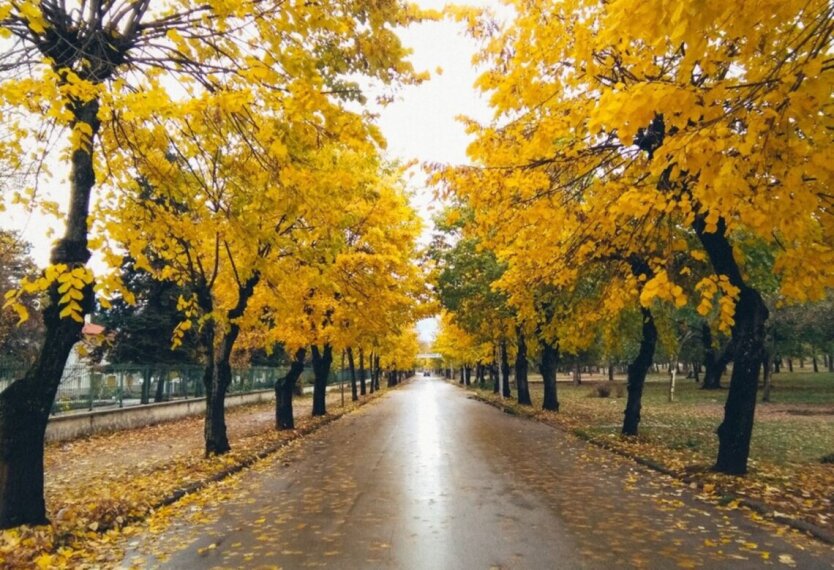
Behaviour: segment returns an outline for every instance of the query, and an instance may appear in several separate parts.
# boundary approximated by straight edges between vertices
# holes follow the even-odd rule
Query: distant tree
[[[133,260],[127,258],[122,268],[121,277],[126,287],[135,298],[132,304],[123,297],[117,297],[111,301],[111,306],[99,312],[96,318],[110,333],[108,341],[93,352],[93,358],[114,364],[159,365],[184,364],[199,364],[196,334],[186,335],[182,345],[172,348],[172,333],[180,321],[176,305],[180,296],[189,296],[189,292],[172,282],[155,280],[147,271],[137,268]]]
[[[40,348],[43,334],[43,322],[37,310],[41,300],[38,296],[29,294],[22,297],[21,301],[34,316],[18,326],[18,318],[13,311],[7,309],[0,311],[0,366],[15,367],[23,367],[31,365]],[[25,277],[33,278],[38,273],[38,269],[30,255],[31,245],[22,239],[18,232],[0,229],[0,296],[5,297],[7,292],[18,290],[21,279]]]

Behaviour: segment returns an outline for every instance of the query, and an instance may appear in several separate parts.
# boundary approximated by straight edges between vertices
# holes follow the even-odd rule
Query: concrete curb
[[[691,486],[695,485],[702,490],[704,484],[696,479],[665,467],[654,461],[610,445],[603,441],[596,440],[582,430],[566,428],[562,426],[542,421],[529,414],[520,414],[514,409],[484,397],[474,392],[469,394],[470,398],[492,406],[508,414],[534,421],[573,435],[590,444],[629,459],[652,470],[659,472],[681,481]],[[719,491],[723,496],[728,498],[766,518],[807,534],[829,545],[834,545],[834,533],[806,521],[788,516],[778,512],[765,503],[744,497],[728,491]]]

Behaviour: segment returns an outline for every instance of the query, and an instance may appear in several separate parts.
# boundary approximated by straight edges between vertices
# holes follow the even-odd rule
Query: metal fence
[[[206,395],[203,380],[204,368],[200,366],[147,365],[143,366],[129,365],[76,366],[65,367],[52,410],[52,414],[122,407],[200,397]],[[243,393],[272,388],[277,380],[286,374],[287,367],[250,367],[232,370],[232,380],[227,393]],[[26,369],[10,367],[0,367],[0,392],[4,391],[13,381],[25,373]],[[347,380],[345,371],[332,370],[327,384],[335,384]],[[306,368],[299,382],[300,386],[312,384],[313,376],[311,369]]]

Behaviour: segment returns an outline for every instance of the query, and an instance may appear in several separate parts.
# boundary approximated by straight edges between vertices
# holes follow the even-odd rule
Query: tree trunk
[[[158,375],[157,383],[154,398],[154,402],[157,403],[165,401],[165,390],[166,376],[164,372],[160,371]]]
[[[357,378],[353,354],[352,348],[348,347],[346,351],[347,352],[349,371],[350,375],[351,389],[351,393],[352,401],[356,401],[359,399],[357,382]],[[360,353],[360,360],[361,358],[361,350]],[[364,379],[363,381],[363,387],[364,385]],[[362,367],[364,364],[362,362]]]
[[[146,404],[150,403],[150,387],[152,376],[152,372],[150,367],[144,367],[143,370],[142,386],[141,387],[140,404]]]
[[[294,430],[293,396],[296,384],[303,371],[306,352],[306,348],[300,348],[296,353],[293,361],[286,375],[275,383],[276,409],[275,407],[276,427],[277,430]]]
[[[460,368],[460,375],[458,383],[461,385],[463,385],[465,381],[465,369],[462,365]]]
[[[500,346],[500,353],[501,363],[500,363],[502,382],[502,395],[504,398],[508,398],[512,397],[510,385],[510,367],[508,359],[507,342],[506,340],[502,340]]]
[[[203,378],[206,389],[206,414],[204,427],[205,447],[206,456],[223,454],[230,450],[225,421],[225,396],[232,379],[230,361],[234,346],[240,331],[239,319],[243,316],[249,301],[260,278],[260,274],[256,272],[238,286],[238,299],[236,304],[226,315],[229,328],[223,337],[217,351],[213,350],[217,323],[206,323],[211,332],[207,338],[208,365]],[[202,306],[211,307],[210,293],[205,289],[197,296],[202,297]]]
[[[467,365],[464,369],[465,373],[465,385],[470,387],[471,383],[471,373],[472,369],[471,366]]]
[[[375,353],[374,358],[374,374],[372,380],[373,384],[371,388],[371,392],[380,389],[380,379],[381,375],[380,360],[380,355]]]
[[[493,385],[493,394],[499,394],[501,390],[501,385],[497,362],[494,360],[495,356],[493,353],[493,360],[490,364],[489,368],[490,380]]]
[[[608,370],[608,380],[609,382],[613,382],[615,378],[614,377],[614,365],[613,363],[609,363]]]
[[[366,395],[366,374],[364,353],[364,349],[360,347],[359,352],[359,377],[360,395]],[[373,393],[373,384],[371,384],[371,390]],[[373,357],[372,355],[371,361]]]
[[[542,350],[540,371],[542,375],[544,391],[543,409],[546,410],[558,411],[560,406],[557,395],[556,376],[556,369],[559,357],[558,348],[554,345],[546,341],[542,340]]]
[[[830,353],[829,352],[828,359],[828,371],[830,372],[834,372],[834,354]]]
[[[714,469],[719,472],[730,474],[746,474],[755,411],[758,374],[763,358],[765,346],[765,324],[768,317],[768,311],[757,291],[746,285],[733,255],[732,247],[726,236],[724,219],[720,219],[716,233],[706,233],[704,216],[697,216],[694,228],[710,259],[716,274],[726,276],[731,284],[739,290],[732,330],[733,359],[734,363],[723,421],[717,430],[719,441],[718,455]]]
[[[390,388],[396,386],[396,371],[392,370],[388,373],[388,377],[387,386]]]
[[[702,341],[704,349],[704,380],[702,385],[702,389],[709,390],[721,389],[721,379],[731,359],[732,351],[732,343],[726,347],[721,353],[717,353],[713,344],[712,333],[708,323],[705,320],[702,324]]]
[[[772,373],[773,369],[772,364],[772,355],[771,350],[765,349],[765,354],[762,362],[763,376],[763,387],[762,402],[771,402],[772,380]]]
[[[794,372],[793,361],[791,357],[787,358],[787,361],[789,372],[793,373]]]
[[[79,315],[83,321],[59,317],[64,306],[60,304],[59,284],[54,282],[47,294],[50,301],[43,310],[44,342],[33,364],[22,378],[16,380],[0,394],[0,528],[9,528],[24,524],[42,524],[47,523],[43,493],[43,453],[45,429],[63,371],[73,345],[79,340],[84,318],[93,308],[93,284],[83,286]],[[73,101],[69,108],[74,117],[72,126],[83,124],[90,135],[88,144],[81,143],[72,151],[71,159],[69,205],[64,236],[56,244],[51,253],[50,264],[66,264],[69,270],[85,267],[90,257],[87,240],[89,203],[95,179],[92,149],[100,128],[98,98],[90,101]]]
[[[581,385],[581,374],[579,362],[578,361],[574,363],[573,370],[573,386],[577,386]]]
[[[819,371],[818,360],[816,353],[815,353],[812,358],[813,371],[816,373],[820,372]]]
[[[696,383],[700,383],[700,364],[696,362],[692,363],[693,374],[693,378]]]
[[[627,436],[637,436],[640,419],[642,394],[646,376],[652,364],[657,340],[657,331],[651,310],[641,307],[642,321],[642,335],[638,353],[627,369],[627,400],[623,425],[621,433]]]
[[[529,389],[527,374],[528,369],[527,356],[527,349],[523,331],[521,327],[517,327],[517,345],[518,349],[515,364],[515,370],[518,398],[518,403],[522,405],[532,405]]]
[[[315,343],[311,348],[312,364],[314,375],[313,409],[312,412],[313,417],[326,415],[326,396],[327,382],[329,375],[332,362],[332,348],[330,344],[326,343],[321,351]]]

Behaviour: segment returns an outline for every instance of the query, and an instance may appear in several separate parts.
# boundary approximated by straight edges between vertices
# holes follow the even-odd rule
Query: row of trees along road
[[[660,0],[570,1],[555,3],[510,2],[515,18],[503,27],[486,14],[459,12],[483,47],[476,59],[483,70],[478,82],[495,114],[488,124],[466,121],[475,138],[468,151],[474,166],[434,168],[434,180],[453,205],[445,223],[459,226],[456,262],[471,266],[470,275],[487,282],[477,287],[453,282],[440,267],[438,286],[454,323],[472,336],[466,350],[497,338],[500,347],[516,343],[520,401],[527,401],[524,356],[527,346],[541,346],[548,408],[559,408],[551,371],[560,354],[579,354],[599,338],[613,350],[633,330],[636,348],[628,368],[628,397],[622,433],[637,434],[643,383],[660,340],[667,354],[678,354],[686,337],[676,323],[702,317],[712,337],[727,336],[733,365],[715,469],[730,474],[746,473],[759,372],[768,354],[768,317],[773,307],[822,298],[834,282],[834,226],[832,186],[832,53],[834,7],[826,0],[679,3],[673,8]],[[474,325],[472,312],[498,301],[502,309],[487,310]],[[456,335],[441,335],[441,345]]]
[[[420,81],[393,29],[425,17],[396,1],[331,0],[327,2],[143,0],[73,2],[23,0],[0,5],[0,102],[4,128],[0,144],[4,199],[55,212],[38,190],[47,155],[56,145],[68,173],[66,231],[53,248],[48,268],[7,295],[8,304],[26,319],[25,295],[42,295],[44,342],[29,371],[0,394],[0,528],[47,521],[43,493],[43,440],[47,418],[69,353],[97,297],[103,305],[112,297],[134,301],[119,272],[95,277],[87,264],[93,247],[116,269],[124,262],[178,288],[175,347],[192,334],[205,364],[207,454],[229,450],[223,412],[232,354],[238,348],[271,347],[278,341],[299,363],[310,354],[318,385],[327,377],[334,353],[352,345],[384,366],[399,365],[416,342],[407,331],[422,292],[411,258],[419,225],[399,182],[399,171],[380,162],[381,136],[360,109],[364,99],[356,79],[389,86]],[[315,413],[325,413],[323,393],[316,396]]]

